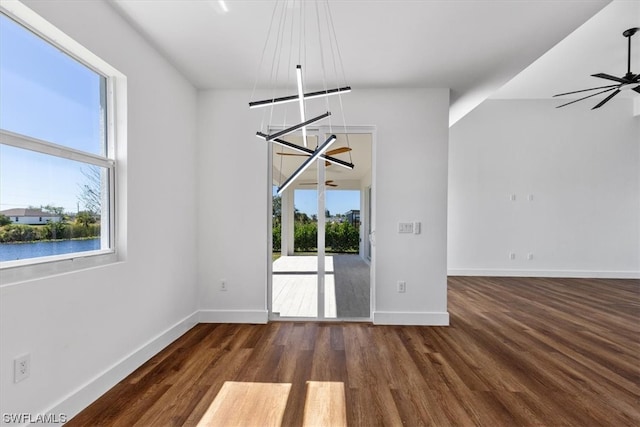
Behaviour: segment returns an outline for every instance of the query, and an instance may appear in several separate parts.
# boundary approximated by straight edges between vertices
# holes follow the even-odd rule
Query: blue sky
[[[360,210],[360,192],[356,190],[326,190],[325,207],[330,210],[331,215],[340,214],[344,214],[351,210]],[[305,213],[310,216],[315,214],[317,215],[317,190],[305,190],[295,189],[295,207],[301,212]],[[277,187],[274,186],[273,194],[275,194]]]
[[[360,192],[351,190],[326,190],[325,209],[328,209],[332,215],[339,214],[344,214],[350,210],[356,210],[360,209]],[[310,215],[317,214],[317,191],[313,190],[295,190],[295,206],[299,211]]]
[[[104,78],[33,34],[0,13],[0,128],[28,136],[100,155],[104,154],[105,147],[102,129],[104,121]],[[87,180],[81,172],[87,166],[80,163],[27,151],[3,145],[0,149],[0,210],[45,205],[63,206],[67,212],[75,212],[78,208],[79,187]]]

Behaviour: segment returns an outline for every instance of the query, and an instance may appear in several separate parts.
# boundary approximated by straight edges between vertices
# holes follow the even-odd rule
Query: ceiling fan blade
[[[332,180],[327,180],[326,182],[325,180],[325,185],[328,186],[334,187],[338,187],[338,185],[337,184],[333,184],[334,181]],[[315,182],[311,182],[313,183],[302,183],[299,185],[316,185],[319,183]]]
[[[603,90],[605,91],[598,92],[578,99],[561,105],[556,107],[556,108],[560,108],[574,103],[591,97],[614,90],[614,88],[610,88],[608,89]]]
[[[619,93],[620,93],[620,90],[617,90],[610,94],[610,95],[595,106],[591,110],[599,108],[602,106]]]
[[[305,154],[293,153],[282,153],[278,152],[275,154],[286,156],[298,156],[309,157],[309,156]]]
[[[610,85],[580,90],[553,95],[553,97],[555,97],[573,94],[583,92],[599,89],[610,88],[620,86],[617,84],[613,84],[615,85]]]
[[[640,93],[640,85],[632,89],[634,91],[638,93]]]
[[[341,147],[339,148],[327,151],[325,154],[329,156],[332,156],[336,154],[340,154],[346,152],[352,151],[352,149],[348,147]],[[279,152],[275,154],[287,156],[297,156],[308,157],[310,156],[306,154],[296,153],[283,153]]]
[[[614,76],[604,73],[598,73],[596,74],[592,74],[593,77],[596,77],[611,80],[616,81],[622,83],[627,83],[629,82],[625,79],[624,79]]]
[[[339,154],[347,152],[352,151],[352,149],[348,147],[340,147],[335,149],[327,151],[326,155],[332,156],[336,154]]]

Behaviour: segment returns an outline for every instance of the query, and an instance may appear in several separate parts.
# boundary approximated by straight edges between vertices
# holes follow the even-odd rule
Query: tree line
[[[86,211],[79,212],[74,218],[62,213],[62,208],[40,207],[45,212],[49,212],[60,216],[61,221],[49,221],[45,224],[40,225],[20,224],[14,223],[5,215],[0,214],[0,243],[6,243],[29,242],[53,240],[63,240],[100,237],[100,224],[96,216],[92,212]]]
[[[358,252],[360,236],[358,227],[346,221],[342,222],[328,222],[325,227],[325,246],[329,252]],[[317,250],[317,218],[314,214],[310,217],[306,214],[294,209],[294,241],[295,251],[300,252],[307,252]],[[273,196],[273,225],[272,229],[273,245],[273,251],[278,253],[281,249],[281,200],[279,196]],[[328,216],[328,211],[324,213]]]

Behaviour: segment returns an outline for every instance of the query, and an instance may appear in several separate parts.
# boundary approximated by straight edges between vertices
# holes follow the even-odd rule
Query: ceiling
[[[550,51],[538,70],[533,66],[526,70],[528,77],[519,81],[513,78],[606,6],[610,0],[443,0],[330,0],[331,11],[347,82],[352,88],[375,88],[446,87],[451,89],[450,124],[454,123],[512,79],[500,96],[507,98],[522,97],[537,98],[558,92],[594,86],[587,75],[597,72],[622,74],[619,56],[625,53],[621,32],[628,27],[638,26],[637,0],[615,0],[612,13],[605,9],[606,19],[589,21],[584,30],[567,38],[568,46],[556,54]],[[274,8],[274,0],[226,0],[226,13],[217,0],[168,0],[158,1],[112,0],[111,4],[186,76],[198,89],[253,88]],[[619,23],[620,12],[635,24]]]
[[[627,39],[621,35],[624,30],[640,26],[640,0],[628,0],[626,1],[614,1],[551,49],[494,94],[491,98],[502,99],[527,99],[548,98],[554,94],[606,85],[608,81],[590,76],[596,73],[605,73],[620,77],[627,72]],[[640,32],[632,38],[631,70],[636,74],[640,72]],[[605,94],[584,102],[590,108],[607,95]],[[637,95],[630,91],[623,91],[617,97],[632,97]],[[573,94],[573,99],[582,96]]]

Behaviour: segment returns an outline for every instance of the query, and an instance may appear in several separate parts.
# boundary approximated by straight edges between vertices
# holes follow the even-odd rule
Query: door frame
[[[324,290],[318,286],[318,314],[322,308],[322,316],[312,317],[283,317],[273,313],[272,307],[273,299],[273,225],[272,221],[273,205],[273,144],[268,144],[267,151],[267,230],[268,234],[267,257],[267,275],[266,304],[269,321],[306,321],[329,322],[360,322],[367,321],[372,322],[375,309],[375,285],[376,247],[375,249],[376,200],[377,130],[375,125],[362,125],[348,126],[322,126],[308,127],[309,132],[317,133],[320,137],[330,134],[330,130],[334,133],[363,134],[371,134],[371,182],[369,186],[371,190],[371,196],[368,201],[371,208],[371,214],[369,219],[371,233],[368,237],[366,233],[367,227],[364,223],[361,244],[365,244],[364,238],[371,242],[370,249],[370,259],[362,258],[370,263],[370,301],[369,318],[324,318],[324,299],[320,303],[320,297],[324,298]],[[282,130],[288,126],[269,126],[269,132]],[[318,218],[324,215],[324,208],[321,214],[319,210]],[[361,196],[361,201],[369,198]],[[361,210],[365,210],[366,206],[361,206]],[[324,183],[324,179],[317,181]],[[367,191],[366,187],[360,191]]]

